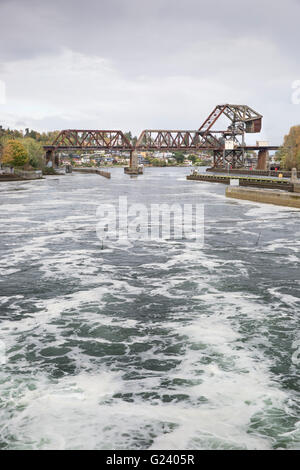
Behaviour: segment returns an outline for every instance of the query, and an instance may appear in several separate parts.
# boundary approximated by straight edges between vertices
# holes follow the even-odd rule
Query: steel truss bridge
[[[51,160],[58,165],[59,159],[57,152],[65,150],[113,150],[126,151],[130,153],[130,168],[138,167],[137,151],[212,151],[214,159],[213,167],[223,168],[229,165],[233,168],[239,168],[244,166],[244,159],[246,150],[258,150],[258,169],[265,169],[269,150],[277,150],[278,146],[247,146],[245,142],[245,134],[260,133],[262,125],[262,116],[247,105],[239,105],[225,104],[216,106],[203,123],[197,130],[143,130],[135,145],[119,130],[62,130],[52,144],[44,147],[47,161]],[[216,130],[215,125],[221,116],[228,121],[227,129]]]

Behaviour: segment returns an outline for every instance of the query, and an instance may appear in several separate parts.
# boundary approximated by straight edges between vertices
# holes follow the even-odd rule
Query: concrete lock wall
[[[278,190],[274,190],[250,188],[232,187],[226,187],[226,197],[234,198],[256,202],[264,203],[268,203],[278,205],[291,207],[300,208],[300,194],[290,193],[285,192]]]
[[[300,183],[295,183],[294,186],[294,192],[296,193],[300,193]]]

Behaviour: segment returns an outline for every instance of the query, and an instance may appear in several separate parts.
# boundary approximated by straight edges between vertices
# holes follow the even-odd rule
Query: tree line
[[[297,125],[290,128],[289,134],[285,135],[283,144],[277,152],[276,157],[280,160],[282,164],[282,168],[289,170],[293,168],[300,170],[300,125]]]
[[[32,130],[26,129],[25,133],[17,130],[5,129],[0,128],[0,158],[3,165],[14,167],[21,167],[29,169],[43,169],[45,165],[44,158],[44,151],[43,146],[51,144],[55,138],[59,133],[59,131],[47,132],[42,133]]]

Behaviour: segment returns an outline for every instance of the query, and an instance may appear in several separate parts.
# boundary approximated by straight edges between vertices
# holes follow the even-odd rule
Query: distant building
[[[165,159],[173,157],[175,155],[171,152],[166,152],[168,151],[164,152],[157,151],[153,153],[153,157],[156,158],[161,159]]]

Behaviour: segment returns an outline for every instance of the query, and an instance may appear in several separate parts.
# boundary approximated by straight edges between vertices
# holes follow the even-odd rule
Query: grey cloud
[[[214,0],[209,1],[187,0],[178,3],[172,0],[62,0],[42,1],[38,0],[0,0],[0,78],[7,80],[7,94],[16,101],[6,112],[11,116],[19,104],[18,120],[26,121],[47,128],[98,125],[106,119],[109,124],[127,129],[130,123],[137,131],[149,125],[168,127],[197,127],[217,101],[241,101],[251,105],[266,116],[266,133],[280,142],[280,125],[286,133],[288,124],[297,122],[300,106],[293,106],[290,101],[292,80],[300,79],[299,54],[300,33],[298,28],[300,5],[299,0],[287,0],[283,3],[269,0],[253,0],[249,2]],[[60,61],[64,50],[80,53],[83,57],[105,59],[112,72],[107,77],[112,86],[100,77],[98,88],[93,84],[93,95],[81,100],[76,109],[77,96],[72,95],[77,83],[83,97],[90,85],[92,70],[88,77],[79,70],[65,71]],[[28,102],[42,109],[50,108],[46,95],[50,95],[54,108],[39,119],[30,115]],[[170,78],[182,88],[169,90]],[[163,93],[159,91],[159,80],[164,82]],[[139,82],[144,80],[146,84],[143,94]],[[46,78],[48,60],[51,81]],[[83,108],[82,118],[75,117]],[[105,113],[100,113],[105,102]]]
[[[249,36],[273,41],[289,55],[296,51],[299,43],[298,21],[300,10],[300,4],[294,0],[288,0],[282,4],[268,0],[245,2],[241,3],[235,0],[215,1],[186,0],[180,3],[172,0],[95,0],[53,0],[49,3],[38,0],[12,0],[0,2],[1,56],[6,60],[28,57],[45,53],[52,54],[63,46],[87,54],[94,54],[112,59],[121,64],[125,70],[140,73],[141,67],[149,66],[150,70],[156,64],[163,72],[176,52],[182,53],[198,42],[206,43],[222,38]],[[178,71],[181,63],[177,63]]]

